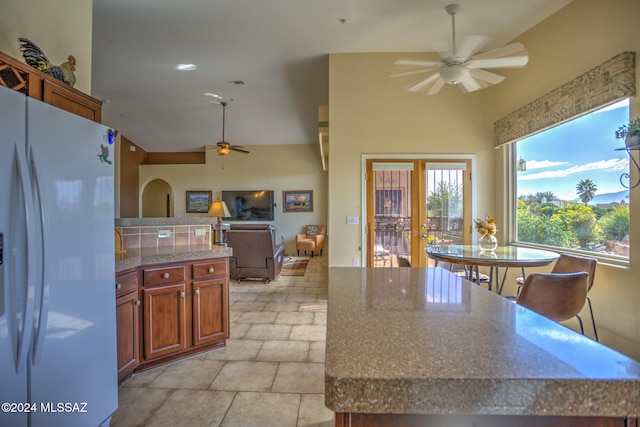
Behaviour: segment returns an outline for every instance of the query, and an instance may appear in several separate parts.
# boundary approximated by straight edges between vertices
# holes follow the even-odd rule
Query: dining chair
[[[576,272],[572,273],[530,273],[525,280],[516,304],[526,307],[540,314],[557,322],[565,321],[574,317],[578,319],[581,332],[584,336],[584,329],[582,320],[579,315],[586,302],[588,290],[589,273],[585,272]]]
[[[397,255],[397,261],[398,267],[411,267],[411,262],[406,258],[400,255]]]
[[[478,282],[478,276],[480,283],[488,283],[491,277],[486,274],[477,271],[471,267],[466,267],[461,264],[455,264],[450,262],[444,261],[440,261],[436,260],[435,265],[437,267],[441,267],[446,270],[450,271],[459,276],[469,279],[474,282]]]
[[[595,273],[597,265],[597,259],[593,258],[567,254],[561,254],[559,258],[556,261],[550,273],[562,273],[585,272],[589,273],[588,284],[587,302],[593,326],[595,340],[599,342],[597,331],[591,300],[588,294],[591,290],[594,284]],[[515,280],[518,287],[517,295],[519,295],[521,286],[523,285],[525,281],[523,277],[520,277]]]

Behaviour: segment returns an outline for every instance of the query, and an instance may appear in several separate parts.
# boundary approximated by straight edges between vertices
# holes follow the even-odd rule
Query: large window
[[[628,257],[629,245],[629,190],[621,185],[621,174],[628,172],[629,159],[626,151],[614,151],[624,146],[624,142],[615,138],[614,131],[629,120],[628,99],[566,122],[516,142],[516,192],[517,214],[516,241],[544,245],[573,250]]]

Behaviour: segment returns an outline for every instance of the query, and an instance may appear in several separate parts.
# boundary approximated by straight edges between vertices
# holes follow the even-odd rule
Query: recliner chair
[[[230,259],[230,278],[240,281],[246,279],[260,279],[268,281],[277,279],[282,269],[284,253],[284,246],[275,244],[271,225],[265,224],[232,224],[227,233],[227,246],[233,249],[233,253]]]

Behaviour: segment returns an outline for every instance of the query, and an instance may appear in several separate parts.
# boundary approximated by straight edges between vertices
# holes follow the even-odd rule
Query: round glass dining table
[[[482,250],[478,245],[444,245],[442,246],[430,246],[426,248],[426,254],[437,262],[444,261],[454,264],[464,264],[467,279],[472,280],[474,271],[477,279],[479,266],[485,266],[490,267],[489,290],[492,290],[494,272],[496,280],[496,291],[501,294],[509,267],[520,267],[525,278],[525,267],[536,267],[549,265],[559,257],[558,253],[550,251],[516,246],[499,246],[493,251]],[[501,267],[505,268],[501,281],[497,270]]]

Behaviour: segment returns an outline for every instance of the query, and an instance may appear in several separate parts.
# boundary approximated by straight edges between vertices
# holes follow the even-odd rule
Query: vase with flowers
[[[497,237],[496,239],[495,235],[497,231],[495,220],[494,218],[486,214],[485,217],[476,219],[474,220],[476,229],[480,235],[480,237],[478,241],[478,245],[481,251],[488,251],[492,252],[497,248],[498,244]]]

